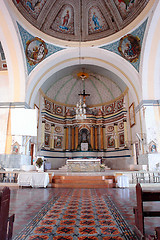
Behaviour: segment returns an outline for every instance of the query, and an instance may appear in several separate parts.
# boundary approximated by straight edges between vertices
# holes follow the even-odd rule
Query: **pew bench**
[[[9,215],[10,196],[10,189],[8,187],[4,187],[0,192],[0,239],[3,240],[10,240],[12,239],[13,229],[13,224],[15,216],[14,214],[10,216]]]
[[[156,227],[155,229],[156,235],[157,240],[160,240],[160,227]]]
[[[152,235],[147,236],[147,240],[160,240],[160,227],[156,227],[155,229],[155,233],[156,234]]]
[[[136,186],[136,193],[137,207],[136,205],[133,209],[133,211],[135,215],[135,229],[140,238],[140,239],[144,239],[145,234],[144,221],[144,217],[160,217],[160,207],[159,209],[155,209],[152,207],[144,206],[144,202],[151,202],[160,201],[160,191],[156,191],[144,190],[142,191],[141,185],[138,183]]]

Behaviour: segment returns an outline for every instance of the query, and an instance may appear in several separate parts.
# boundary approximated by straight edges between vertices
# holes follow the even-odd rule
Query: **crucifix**
[[[90,96],[90,94],[86,94],[84,89],[83,92],[84,93],[77,94],[81,97],[83,97],[83,102],[85,105],[86,97],[89,96]]]

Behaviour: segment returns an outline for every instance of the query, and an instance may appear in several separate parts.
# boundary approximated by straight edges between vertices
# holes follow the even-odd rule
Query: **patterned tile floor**
[[[15,213],[16,216],[15,219],[13,237],[20,233],[22,230],[34,217],[44,206],[48,202],[55,196],[61,193],[63,197],[65,189],[47,188],[46,189],[40,188],[22,188],[16,189],[12,188],[11,193],[10,214]],[[112,188],[108,188],[106,189],[99,189],[99,193],[104,196],[105,195],[110,196],[119,211],[131,227],[134,230],[134,223],[133,206],[135,206],[135,188],[126,189]],[[160,218],[145,218],[145,228],[146,234],[154,234],[154,227],[160,225]]]

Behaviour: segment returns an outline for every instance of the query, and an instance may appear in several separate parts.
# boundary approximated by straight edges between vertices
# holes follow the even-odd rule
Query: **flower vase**
[[[44,172],[44,165],[43,165],[40,167],[36,166],[36,170],[39,172]]]

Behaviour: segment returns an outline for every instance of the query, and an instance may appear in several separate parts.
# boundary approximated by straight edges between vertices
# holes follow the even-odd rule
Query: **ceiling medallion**
[[[131,62],[132,63],[137,61],[139,57],[141,49],[140,40],[138,36],[136,36],[136,37],[130,34],[129,34],[125,36],[120,39],[120,41],[119,45],[118,50],[122,56],[123,57],[127,60]]]
[[[77,76],[80,78],[82,79],[80,80],[83,80],[89,77],[89,74],[88,73],[80,72],[78,74],[77,72]]]
[[[48,50],[44,41],[37,37],[31,39],[26,42],[26,48],[25,52],[27,60],[30,65],[34,65],[40,62],[44,59],[48,52]]]

